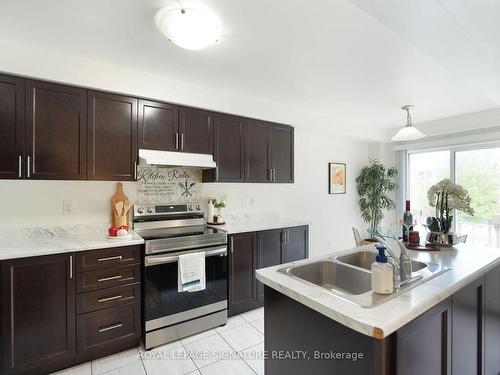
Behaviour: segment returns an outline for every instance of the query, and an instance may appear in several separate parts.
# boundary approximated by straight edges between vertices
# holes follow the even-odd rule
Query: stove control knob
[[[193,211],[193,206],[191,205],[188,206],[188,211]]]
[[[144,212],[142,208],[138,207],[140,208],[137,208],[137,212],[138,214],[142,214]]]
[[[196,210],[199,211],[201,210],[201,206],[199,205],[200,204],[196,205]]]
[[[147,208],[147,213],[151,214],[152,212],[153,214],[153,209],[150,207]]]

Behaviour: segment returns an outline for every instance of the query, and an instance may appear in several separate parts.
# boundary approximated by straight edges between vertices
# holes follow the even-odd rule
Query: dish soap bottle
[[[386,248],[381,245],[375,245],[378,251],[378,255],[376,256],[376,260],[371,266],[371,270],[372,274],[371,283],[372,289],[375,293],[382,294],[391,294],[393,291],[393,268],[388,262],[387,255],[386,257],[385,252]]]

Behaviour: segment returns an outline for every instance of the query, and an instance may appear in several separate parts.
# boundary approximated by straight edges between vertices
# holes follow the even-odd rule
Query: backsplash
[[[196,168],[174,167],[159,167],[144,165],[139,165],[137,172],[137,186],[136,203],[144,203],[164,202],[168,203],[187,202],[199,202],[201,198],[202,174],[201,169]]]

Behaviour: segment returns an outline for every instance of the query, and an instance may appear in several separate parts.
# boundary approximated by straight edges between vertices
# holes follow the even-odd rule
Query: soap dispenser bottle
[[[376,260],[371,266],[371,271],[372,275],[371,282],[372,289],[375,293],[382,294],[391,294],[393,291],[393,275],[394,271],[392,266],[388,262],[387,255],[386,257],[385,252],[386,248],[381,245],[375,245],[378,251],[378,255],[376,256]]]

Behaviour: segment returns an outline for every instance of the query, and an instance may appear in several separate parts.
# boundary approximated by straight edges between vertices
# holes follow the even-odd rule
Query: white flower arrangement
[[[450,179],[447,178],[430,187],[427,193],[428,200],[431,207],[436,207],[436,217],[432,218],[429,218],[429,229],[432,231],[439,231],[447,234],[451,228],[451,224],[453,219],[452,211],[455,210],[463,212],[469,215],[474,215],[474,210],[471,206],[471,198],[467,190],[457,184],[452,183]]]
[[[211,201],[215,208],[225,208],[226,206],[226,198],[223,196],[222,196],[218,198],[212,198],[208,200]]]

